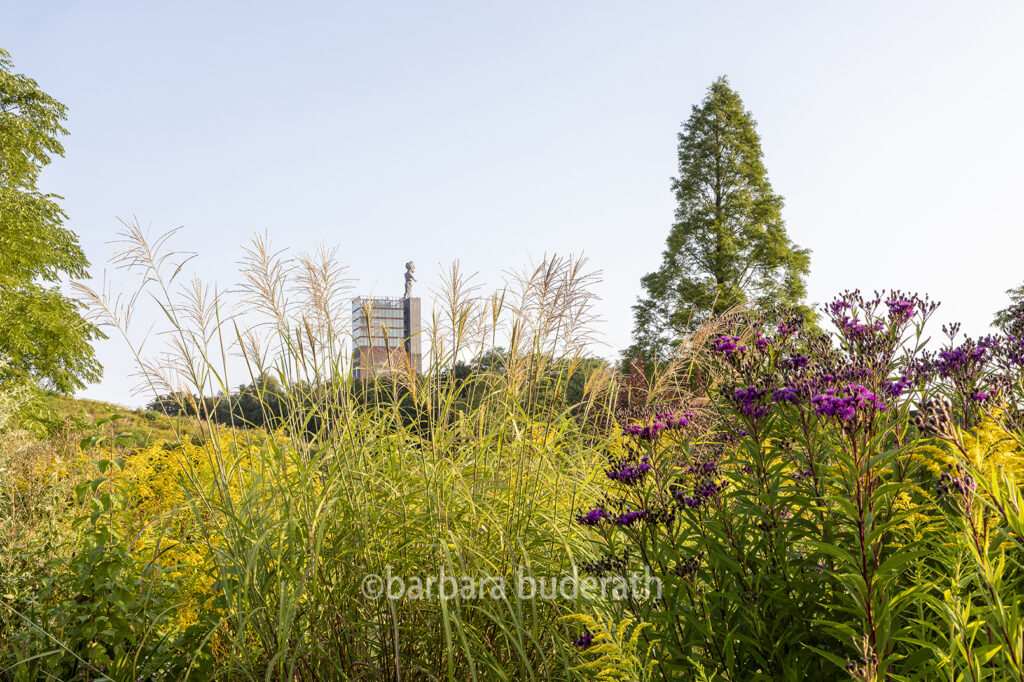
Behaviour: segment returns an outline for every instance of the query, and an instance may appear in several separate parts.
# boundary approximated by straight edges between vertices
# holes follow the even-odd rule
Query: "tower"
[[[357,379],[368,379],[408,367],[416,374],[422,372],[421,333],[421,300],[411,296],[414,264],[411,260],[406,265],[404,297],[400,298],[394,297],[355,297],[352,302],[353,371]]]

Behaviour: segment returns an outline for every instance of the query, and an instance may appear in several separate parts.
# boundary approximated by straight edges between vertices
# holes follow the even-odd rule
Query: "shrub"
[[[935,308],[927,300],[895,292],[869,300],[853,291],[823,309],[836,331],[829,335],[805,329],[801,320],[785,313],[767,317],[734,316],[727,330],[696,350],[690,365],[708,364],[711,379],[696,387],[704,396],[701,410],[691,409],[695,395],[665,396],[642,390],[619,412],[627,454],[610,459],[604,472],[610,492],[576,519],[594,532],[595,558],[588,567],[627,572],[641,565],[662,577],[665,591],[659,595],[636,594],[621,604],[605,604],[615,618],[623,611],[653,624],[647,636],[663,677],[708,675],[712,679],[862,679],[1017,678],[1020,674],[1019,566],[1012,556],[1020,544],[1014,530],[1020,493],[1012,473],[1024,463],[1019,446],[1000,419],[1016,411],[1020,394],[1008,390],[1012,360],[996,371],[996,360],[1018,346],[1015,338],[954,341],[936,354],[923,350],[923,328]],[[940,418],[931,413],[941,396],[953,401]],[[633,383],[643,384],[641,368],[634,369]]]

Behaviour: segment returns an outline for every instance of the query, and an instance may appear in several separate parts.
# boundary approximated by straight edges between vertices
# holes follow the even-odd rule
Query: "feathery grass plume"
[[[440,301],[440,309],[436,324],[432,325],[430,335],[431,347],[437,346],[437,353],[432,355],[431,362],[443,366],[447,366],[450,371],[454,371],[455,365],[469,348],[470,340],[477,330],[482,315],[481,306],[476,294],[482,286],[473,282],[478,273],[467,274],[462,271],[460,261],[454,260],[448,269],[442,269],[439,285],[431,288],[436,301]]]
[[[171,542],[185,532],[198,555],[193,569],[212,576],[204,597],[188,599],[190,628],[202,628],[199,648],[176,663],[179,676],[217,669],[225,676],[334,677],[356,673],[392,680],[426,673],[453,679],[568,679],[573,663],[559,645],[557,618],[566,607],[558,601],[526,601],[511,593],[499,599],[462,598],[438,601],[369,599],[359,589],[365,574],[421,575],[458,574],[474,578],[561,575],[583,547],[569,520],[580,492],[589,489],[607,433],[587,427],[586,412],[610,407],[593,398],[568,401],[567,382],[579,371],[589,342],[595,273],[585,272],[585,259],[552,257],[516,282],[482,299],[475,279],[455,264],[443,275],[430,336],[430,363],[420,378],[407,363],[365,381],[355,381],[346,358],[351,342],[345,300],[350,285],[334,250],[325,247],[291,260],[258,235],[244,252],[238,288],[216,288],[194,280],[182,287],[188,258],[171,250],[167,236],[151,240],[136,222],[125,225],[125,244],[114,261],[135,277],[130,301],[153,296],[164,314],[154,336],[166,342],[157,353],[131,336],[130,315],[114,314],[118,294],[83,291],[107,323],[120,326],[153,393],[167,391],[205,436],[201,444],[167,445],[183,488],[172,513],[149,529]],[[592,392],[612,377],[596,372],[586,381]],[[147,557],[156,568],[171,560],[172,552]],[[464,377],[454,378],[462,360],[477,360]],[[240,369],[250,385],[235,392]]]

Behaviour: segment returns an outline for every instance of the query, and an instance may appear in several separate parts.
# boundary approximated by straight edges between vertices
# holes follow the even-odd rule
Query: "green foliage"
[[[993,320],[993,325],[1004,331],[1009,330],[1014,324],[1024,326],[1024,285],[1019,286],[1006,292],[1010,299],[1010,304],[996,314]]]
[[[61,293],[57,285],[62,276],[85,277],[88,263],[75,234],[63,226],[67,217],[57,202],[60,197],[38,191],[38,176],[54,155],[64,155],[59,136],[67,133],[62,124],[66,117],[66,107],[42,91],[32,79],[12,72],[13,65],[8,53],[0,49],[0,346],[8,361],[0,367],[0,383],[21,377],[67,393],[99,378],[101,369],[89,343],[101,334],[79,314],[79,304]]]
[[[801,328],[797,317],[729,316],[730,327],[695,352],[714,378],[703,395],[653,399],[641,386],[618,412],[628,425],[627,455],[611,460],[606,472],[614,483],[593,509],[578,519],[594,531],[596,566],[625,573],[641,568],[663,577],[663,593],[596,605],[598,612],[647,620],[658,669],[666,679],[763,680],[1024,680],[1024,493],[1014,474],[1024,466],[1024,431],[1019,408],[1024,391],[1024,337],[1013,334],[926,351],[926,322],[936,307],[926,300],[896,292],[870,299],[849,291],[824,309],[835,331],[831,335]],[[996,385],[1004,394],[991,401]]]
[[[589,426],[588,412],[603,410],[600,363],[587,361],[579,346],[564,347],[573,330],[568,323],[518,316],[508,326],[541,328],[488,367],[465,374],[435,370],[421,376],[402,372],[354,383],[327,349],[337,342],[324,327],[275,317],[263,330],[282,354],[266,364],[257,357],[241,391],[205,347],[187,346],[202,362],[188,389],[152,406],[169,411],[176,405],[203,441],[157,442],[141,450],[132,435],[150,424],[142,414],[109,420],[75,444],[102,461],[125,460],[125,466],[104,463],[102,473],[71,472],[82,501],[64,489],[69,508],[54,518],[86,517],[63,530],[45,555],[63,560],[59,565],[97,579],[96,573],[74,563],[78,555],[101,566],[100,587],[115,591],[126,584],[147,598],[109,606],[99,589],[66,577],[63,582],[83,595],[81,603],[68,602],[64,593],[26,584],[13,602],[17,648],[0,657],[0,670],[45,661],[41,670],[64,678],[86,659],[89,673],[130,680],[151,672],[150,659],[171,679],[334,679],[577,680],[572,653],[562,647],[558,617],[570,610],[562,600],[521,600],[510,585],[517,575],[552,577],[569,573],[583,537],[567,520],[600,455],[605,433]],[[429,577],[444,573],[451,576],[506,579],[510,586],[501,598],[376,598],[361,591],[366,574]],[[104,631],[130,630],[121,649],[104,637],[94,664],[78,619],[102,614]],[[171,321],[187,344],[218,337],[228,326],[195,335],[196,316]],[[460,348],[437,344],[430,368],[457,368]],[[569,267],[551,274],[562,300],[578,297]],[[249,417],[275,411],[270,434]],[[223,417],[244,428],[223,428],[218,411],[221,401],[229,406]],[[170,318],[184,308],[176,299],[164,302]],[[156,282],[162,274],[157,267],[139,281]],[[577,374],[589,376],[585,386],[569,386]],[[120,663],[137,657],[141,667],[131,670]],[[213,661],[209,671],[194,667],[205,657]],[[61,645],[75,655],[47,655]],[[172,659],[165,658],[164,642],[177,650]],[[536,316],[549,315],[552,305],[540,305]],[[172,609],[165,615],[148,605],[156,603]],[[191,396],[221,396],[209,404]],[[538,300],[536,288],[520,298]],[[553,349],[546,338],[564,343]]]
[[[954,446],[958,448],[963,479],[972,483],[944,507],[953,541],[938,544],[935,561],[929,576],[931,590],[920,589],[916,596],[925,606],[918,637],[933,649],[942,668],[960,671],[964,680],[1024,679],[1024,546],[1024,494],[1014,476],[1002,468],[979,465],[967,450],[960,448],[965,438],[955,429],[950,432]]]
[[[639,351],[646,360],[664,361],[682,335],[688,334],[716,315],[747,302],[765,310],[776,304],[799,305],[803,300],[810,259],[808,250],[797,247],[788,237],[781,214],[783,201],[768,182],[755,122],[724,77],[712,83],[704,100],[692,112],[679,136],[679,175],[672,183],[677,201],[676,222],[668,237],[661,267],[641,279],[645,294],[635,306],[634,344],[624,355],[631,361]]]
[[[77,531],[77,543],[70,557],[54,557],[45,564],[45,572],[36,577],[38,584],[34,598],[18,616],[33,624],[14,638],[11,646],[23,656],[9,671],[17,677],[32,679],[42,675],[85,675],[116,680],[173,678],[172,672],[190,665],[189,658],[181,656],[181,649],[200,629],[176,630],[169,626],[179,588],[154,562],[144,562],[132,548],[132,539],[124,533],[120,519],[128,510],[132,492],[119,475],[126,465],[123,459],[93,461],[95,477],[81,481],[74,488],[75,500],[84,512],[71,523],[71,531]],[[210,658],[199,656],[195,662],[202,666]],[[100,445],[106,438],[89,439]],[[195,647],[195,640],[185,651]]]
[[[584,649],[584,661],[575,669],[589,673],[596,682],[645,682],[650,679],[656,662],[651,658],[649,649],[645,654],[639,645],[640,635],[651,624],[646,622],[638,623],[630,618],[623,619],[616,625],[608,625],[603,618],[581,614],[571,614],[562,618],[562,622],[573,623],[581,627],[593,637]]]
[[[280,356],[251,358],[246,384],[229,383],[225,347],[244,348],[238,328],[195,313],[173,297],[162,302],[193,385],[152,405],[179,417],[48,396],[65,416],[64,428],[49,429],[44,443],[0,418],[0,678],[178,679],[713,680],[1021,680],[1024,643],[1024,496],[1015,475],[1024,469],[1024,426],[1018,406],[1024,391],[1023,339],[1013,336],[926,353],[924,325],[935,306],[897,292],[870,300],[850,291],[825,309],[835,333],[803,327],[801,316],[729,315],[699,333],[675,363],[693,368],[645,377],[639,365],[620,383],[576,344],[559,346],[550,339],[582,338],[571,314],[551,316],[548,294],[585,301],[571,266],[517,293],[510,312],[474,309],[478,298],[450,307],[512,330],[506,349],[494,348],[495,328],[477,330],[479,338],[432,344],[426,375],[401,370],[356,383],[344,371],[333,333],[302,318],[328,287],[317,287],[295,320],[265,300],[271,319],[261,329]],[[427,598],[366,592],[368,575],[425,581],[445,575],[477,581],[639,575],[657,580],[607,595],[454,594]],[[135,280],[175,291],[157,253]]]

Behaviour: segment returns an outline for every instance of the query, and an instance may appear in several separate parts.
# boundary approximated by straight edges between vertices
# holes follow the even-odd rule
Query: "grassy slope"
[[[110,403],[61,395],[47,396],[47,402],[57,417],[65,421],[70,432],[96,434],[96,421],[109,420],[119,414],[121,418],[105,422],[100,427],[102,434],[112,437],[129,432],[137,445],[142,447],[158,441],[179,442],[186,436],[201,441],[205,437],[197,429],[195,421],[140,409],[132,409]]]

